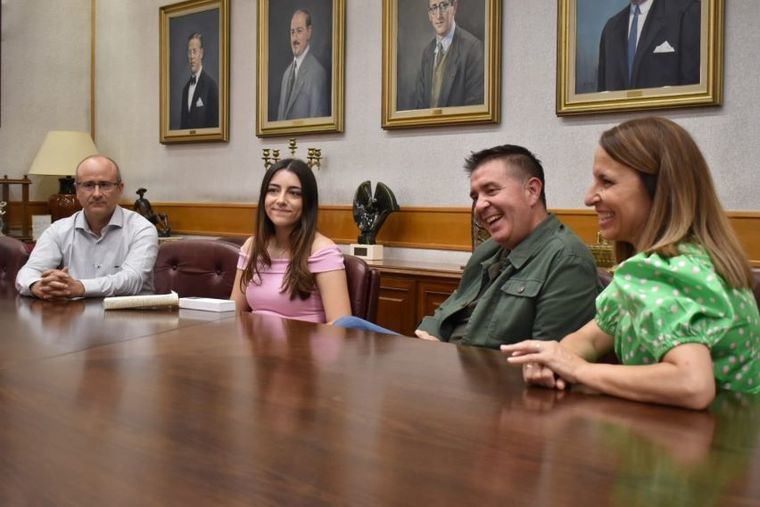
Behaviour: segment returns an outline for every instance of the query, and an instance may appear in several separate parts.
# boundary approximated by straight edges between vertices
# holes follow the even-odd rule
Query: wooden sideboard
[[[437,264],[386,259],[381,261],[367,261],[369,265],[381,271],[380,292],[378,307],[377,323],[382,326],[412,337],[417,325],[424,316],[432,314],[437,306],[442,302],[457,288],[462,272],[462,266],[450,264]]]

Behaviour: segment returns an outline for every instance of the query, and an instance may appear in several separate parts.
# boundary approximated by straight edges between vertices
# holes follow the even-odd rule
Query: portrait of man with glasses
[[[399,75],[399,98],[398,109],[420,109],[476,105],[484,104],[484,53],[482,37],[484,20],[483,14],[484,2],[472,1],[466,4],[467,24],[479,29],[480,38],[469,31],[457,22],[457,15],[463,6],[463,0],[412,0],[417,3],[422,2],[427,12],[427,20],[433,28],[434,34],[432,40],[426,35],[420,60],[416,64],[416,74],[413,83],[406,82],[407,88],[411,84],[411,90],[403,91],[404,77]],[[400,61],[408,49],[403,33],[404,23],[402,10],[408,1],[399,3],[399,73],[409,66]],[[404,95],[411,96],[403,105]]]
[[[49,300],[120,295],[130,295],[153,292],[153,266],[158,252],[158,238],[156,228],[140,214],[122,208],[118,204],[124,188],[120,170],[115,161],[102,155],[93,155],[85,159],[77,166],[75,176],[76,195],[82,209],[71,216],[58,220],[46,229],[36,244],[27,262],[17,274],[16,287],[20,294]]]

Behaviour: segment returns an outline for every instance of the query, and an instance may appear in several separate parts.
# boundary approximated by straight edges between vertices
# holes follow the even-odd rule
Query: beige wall
[[[468,197],[460,160],[471,150],[507,142],[527,145],[541,157],[547,169],[549,205],[562,208],[580,208],[589,175],[592,150],[601,131],[631,115],[616,115],[558,118],[554,113],[556,32],[556,1],[503,0],[503,84],[501,125],[389,131],[380,129],[381,2],[347,0],[346,101],[345,133],[302,137],[302,145],[321,147],[326,155],[325,166],[318,174],[322,203],[349,204],[355,188],[364,179],[385,181],[396,193],[401,206],[467,206]],[[158,9],[167,2],[149,1],[97,0],[97,53],[96,118],[98,147],[118,159],[124,170],[130,199],[138,185],[149,188],[148,197],[156,201],[255,201],[262,172],[260,154],[262,146],[285,148],[286,139],[260,141],[254,134],[256,34],[256,1],[231,0],[231,142],[165,146],[158,143]],[[89,128],[89,0],[3,1],[2,124],[0,128],[0,172],[19,176],[27,169],[46,130],[57,128]],[[713,169],[724,205],[732,210],[757,210],[760,181],[756,165],[760,155],[756,83],[760,82],[760,67],[756,63],[756,48],[760,46],[760,3],[753,0],[728,0],[726,16],[725,106],[664,112],[690,129],[699,141]],[[35,187],[35,197],[50,193]]]
[[[90,0],[62,0],[56,1],[34,0],[2,0],[2,25],[0,29],[0,43],[2,47],[2,61],[0,94],[0,174],[18,178],[28,170],[35,154],[48,130],[90,130]],[[46,196],[58,189],[55,178],[34,177],[33,196]]]

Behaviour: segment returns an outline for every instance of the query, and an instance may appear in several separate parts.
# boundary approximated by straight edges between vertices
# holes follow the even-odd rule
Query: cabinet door
[[[454,280],[450,281],[432,280],[421,280],[417,282],[417,303],[418,321],[427,315],[432,315],[437,307],[451,295],[458,286],[458,281]]]
[[[413,336],[416,324],[415,315],[415,282],[409,279],[382,274],[381,277],[377,319],[379,325],[407,336]]]

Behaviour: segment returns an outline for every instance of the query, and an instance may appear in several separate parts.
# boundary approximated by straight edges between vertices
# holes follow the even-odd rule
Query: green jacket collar
[[[552,214],[548,214],[550,215],[545,219],[514,249],[508,254],[507,259],[514,268],[519,270],[526,262],[537,254],[541,248],[546,247],[546,238],[552,235],[559,229],[563,227],[562,223]]]

